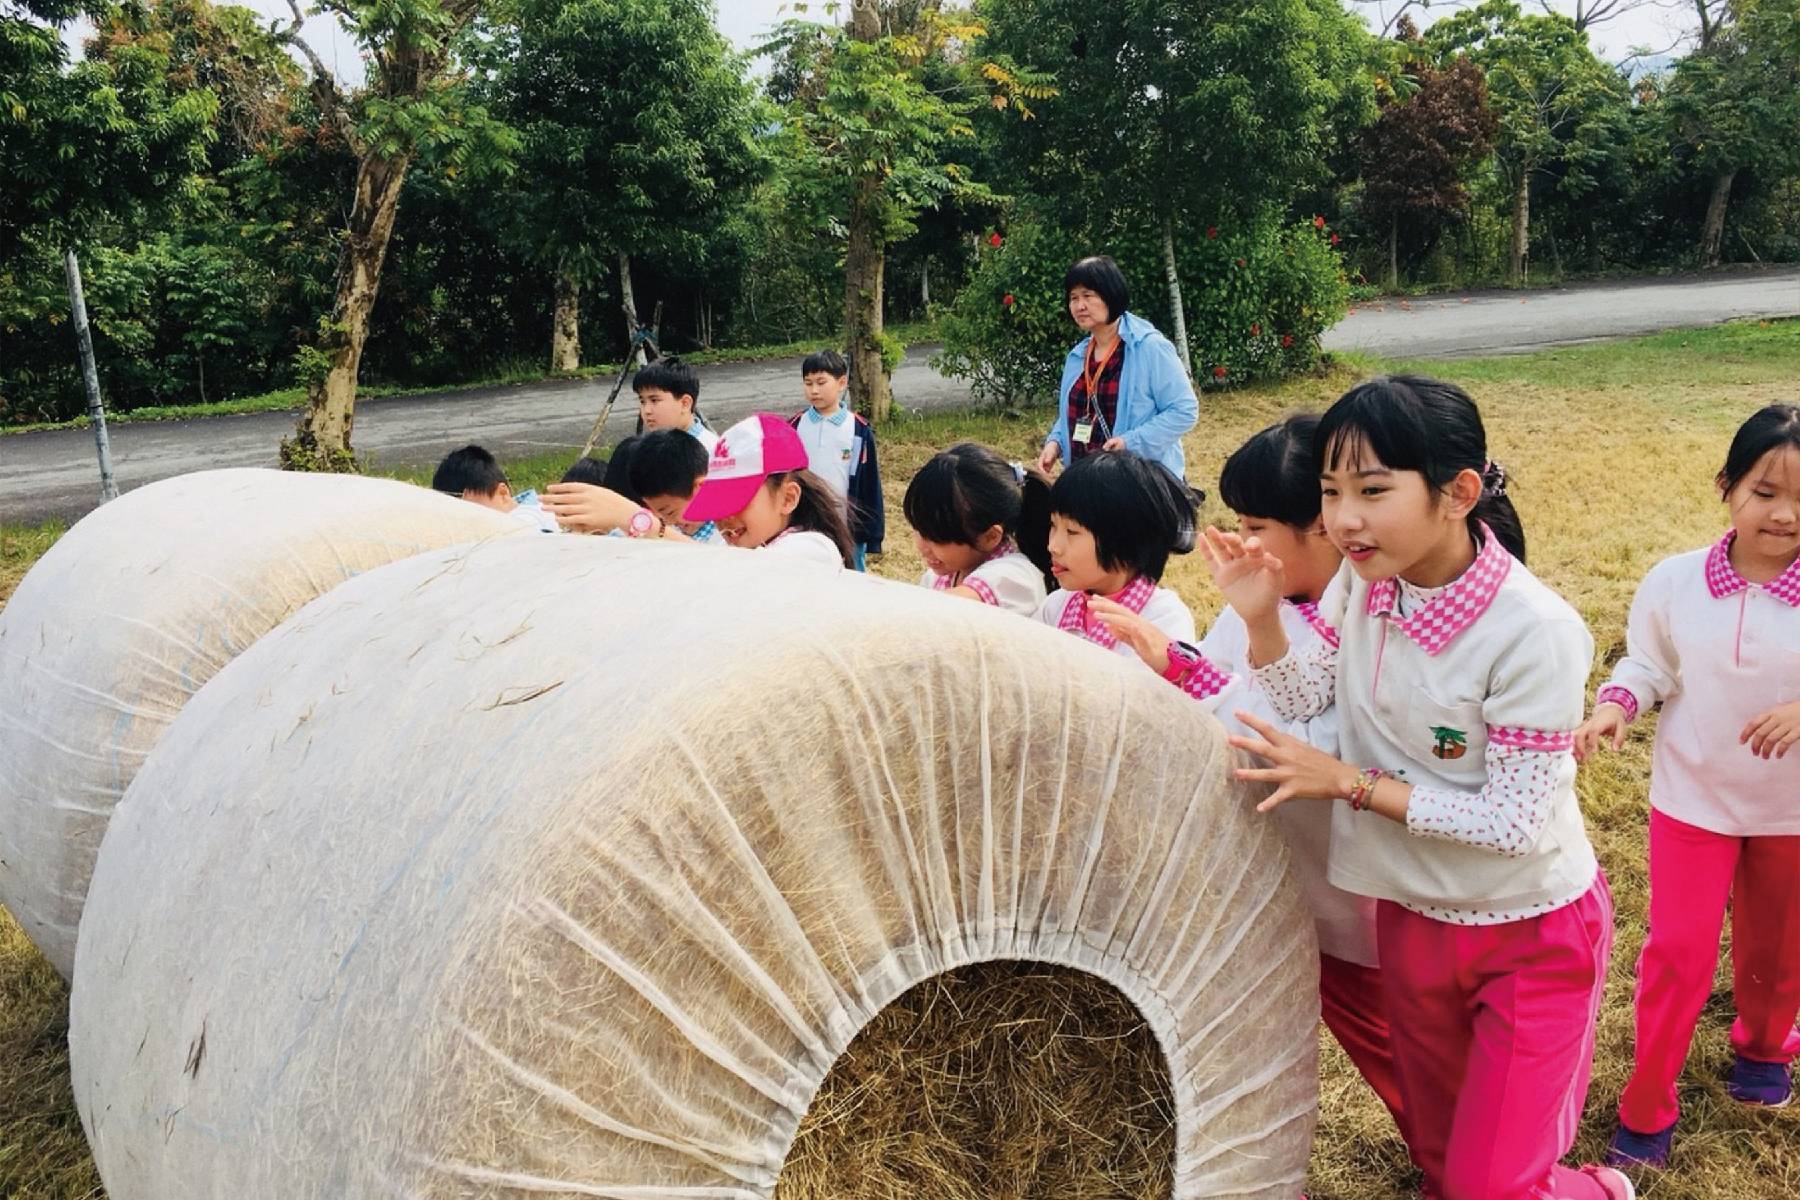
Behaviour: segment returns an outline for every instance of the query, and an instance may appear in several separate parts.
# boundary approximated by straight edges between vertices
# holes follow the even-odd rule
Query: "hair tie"
[[[1483,467],[1481,474],[1483,484],[1482,499],[1501,498],[1507,496],[1508,482],[1507,473],[1503,465],[1490,459]]]
[[[1015,479],[1016,484],[1022,487],[1027,477],[1027,472],[1023,464],[1018,462],[1010,462],[1006,465],[1010,467]]]

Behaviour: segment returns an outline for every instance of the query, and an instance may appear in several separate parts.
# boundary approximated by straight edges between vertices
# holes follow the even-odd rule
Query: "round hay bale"
[[[0,900],[65,979],[72,974],[76,936],[93,862],[112,812],[151,747],[193,694],[235,656],[310,600],[357,573],[430,549],[518,531],[521,523],[478,506],[396,481],[237,469],[188,474],[133,490],[76,523],[30,570],[0,614],[0,815]]]
[[[915,589],[750,552],[590,539],[522,539],[424,555],[346,582],[261,639],[196,696],[142,768],[101,852],[77,956],[71,1035],[74,1092],[112,1199],[575,1196],[769,1197],[820,1083],[870,1019],[918,984],[968,964],[1011,959],[1071,968],[1111,984],[1139,1011],[1166,1059],[1175,1119],[1172,1172],[1177,1196],[1293,1197],[1304,1175],[1315,1105],[1316,946],[1276,830],[1247,810],[1217,724],[1146,670],[1049,628]]]

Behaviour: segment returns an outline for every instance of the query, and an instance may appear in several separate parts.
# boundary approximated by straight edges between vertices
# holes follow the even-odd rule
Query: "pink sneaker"
[[[1589,1176],[1600,1186],[1608,1200],[1636,1200],[1637,1194],[1631,1179],[1622,1172],[1614,1168],[1596,1165],[1587,1165],[1580,1168],[1580,1173]]]

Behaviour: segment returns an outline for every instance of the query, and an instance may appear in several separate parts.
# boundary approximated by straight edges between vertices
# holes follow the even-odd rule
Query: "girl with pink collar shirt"
[[[1564,1167],[1587,1090],[1612,928],[1612,902],[1583,826],[1574,789],[1573,734],[1581,720],[1593,642],[1578,614],[1525,568],[1523,535],[1473,401],[1456,386],[1399,375],[1354,387],[1324,414],[1313,445],[1326,531],[1348,562],[1326,593],[1320,613],[1340,637],[1293,647],[1281,616],[1285,567],[1258,539],[1206,531],[1215,580],[1246,626],[1256,683],[1284,721],[1308,720],[1336,705],[1340,754],[1325,752],[1246,711],[1236,715],[1259,736],[1230,739],[1268,764],[1239,770],[1240,777],[1275,785],[1263,808],[1322,799],[1333,807],[1328,877],[1335,886],[1377,899],[1377,948],[1409,1150],[1435,1200],[1633,1200],[1631,1179],[1610,1166]]]
[[[1793,1024],[1800,1009],[1800,750],[1800,544],[1800,407],[1771,404],[1739,428],[1716,480],[1732,525],[1715,545],[1668,558],[1650,570],[1633,599],[1626,652],[1577,735],[1577,755],[1584,757],[1605,741],[1618,749],[1637,715],[1661,702],[1651,781],[1649,934],[1637,964],[1635,1068],[1622,1097],[1608,1162],[1666,1168],[1679,1112],[1676,1087],[1702,1008],[1710,996],[1725,911],[1730,902],[1736,1019],[1730,1037],[1737,1056],[1726,1089],[1745,1105],[1783,1107],[1792,1096],[1791,1065],[1800,1046]]]
[[[1036,616],[1042,622],[1128,657],[1136,657],[1091,610],[1095,598],[1106,598],[1145,618],[1171,640],[1191,643],[1196,636],[1192,613],[1175,593],[1158,585],[1169,556],[1193,548],[1197,504],[1192,491],[1159,463],[1125,450],[1098,452],[1078,459],[1058,477],[1050,491],[1048,550],[1052,574],[1060,586],[1045,599]]]
[[[1043,573],[1017,546],[1015,541],[1024,504],[1024,474],[987,446],[961,442],[933,456],[910,481],[904,497],[904,512],[914,531],[914,543],[926,566],[920,584],[949,595],[1033,617],[1047,598]],[[1028,486],[1043,487],[1034,480]]]

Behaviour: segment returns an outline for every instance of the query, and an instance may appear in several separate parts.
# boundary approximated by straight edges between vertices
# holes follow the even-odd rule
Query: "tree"
[[[1572,20],[1562,15],[1526,15],[1513,0],[1487,0],[1478,7],[1460,12],[1432,26],[1425,38],[1445,63],[1462,53],[1484,70],[1491,103],[1499,120],[1495,157],[1512,199],[1512,233],[1508,254],[1508,278],[1519,284],[1526,279],[1530,222],[1530,191],[1533,177],[1570,144],[1592,146],[1601,141],[1590,127],[1595,115],[1625,104],[1624,81],[1596,58]]]
[[[1737,0],[1702,27],[1702,47],[1677,62],[1660,102],[1672,146],[1689,157],[1690,167],[1710,183],[1710,193],[1699,242],[1699,256],[1705,267],[1717,266],[1721,259],[1725,216],[1735,181],[1746,170],[1768,170],[1777,174],[1800,168],[1800,8],[1782,0]],[[1703,23],[1709,14],[1704,6],[1700,9]]]
[[[1470,166],[1485,159],[1492,149],[1498,121],[1488,105],[1485,81],[1478,66],[1459,55],[1443,70],[1422,62],[1411,67],[1415,87],[1403,98],[1396,95],[1382,108],[1381,117],[1361,134],[1358,147],[1365,209],[1388,227],[1387,275],[1389,288],[1399,287],[1399,251],[1401,222],[1422,222],[1462,211],[1470,199],[1464,180]]]
[[[790,93],[784,139],[777,149],[793,161],[791,194],[845,245],[845,323],[853,405],[877,421],[886,420],[891,406],[887,339],[883,331],[885,249],[913,232],[919,213],[952,194],[986,194],[965,166],[948,158],[953,146],[973,138],[969,117],[987,83],[994,104],[1026,117],[1030,103],[1052,93],[1045,80],[1002,61],[979,63],[968,60],[965,48],[982,30],[967,14],[941,11],[937,3],[878,4],[875,0],[853,0],[849,29],[800,21],[785,22],[768,48],[787,60],[778,78]],[[960,87],[935,91],[928,80],[945,63],[956,63]],[[792,47],[809,49],[813,60],[796,68]]]
[[[553,371],[579,367],[579,303],[583,291],[616,266],[628,339],[638,323],[630,277],[633,257],[650,254],[697,267],[707,250],[707,235],[747,198],[762,166],[755,133],[764,122],[739,60],[715,29],[708,0],[523,0],[492,45],[493,75],[478,91],[520,138],[518,186],[497,207],[504,237],[554,278]]]
[[[282,40],[304,56],[312,68],[311,95],[321,115],[357,159],[350,211],[342,234],[333,307],[304,363],[308,396],[294,436],[281,444],[281,462],[288,469],[338,471],[355,470],[352,434],[359,365],[405,178],[421,148],[431,147],[452,172],[476,165],[492,170],[515,147],[510,133],[463,100],[451,75],[455,45],[485,0],[330,0],[320,9],[340,18],[363,48],[368,78],[366,87],[348,96],[317,54],[299,35],[306,16],[297,0],[287,0],[294,20],[281,32]]]

